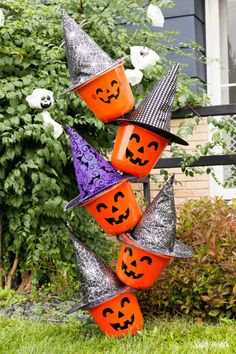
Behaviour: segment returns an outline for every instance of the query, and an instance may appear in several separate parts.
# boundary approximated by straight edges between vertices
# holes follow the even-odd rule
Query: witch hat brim
[[[93,147],[75,130],[71,126],[67,125],[72,153],[73,161],[79,192],[77,196],[66,205],[64,210],[67,211],[78,205],[86,202],[125,180],[135,178],[127,174],[122,174]]]
[[[165,138],[171,142],[177,143],[181,145],[189,145],[186,141],[181,138],[170,132],[170,122],[172,106],[173,104],[176,91],[177,83],[177,77],[179,68],[179,64],[175,64],[167,73],[153,88],[140,104],[140,105],[131,112],[123,117],[117,119],[115,122],[120,123],[124,122],[127,123],[137,125],[153,132]]]
[[[82,309],[86,309],[85,310],[93,308],[101,304],[106,301],[110,300],[121,294],[130,293],[136,293],[137,291],[137,289],[132,288],[124,284],[124,287],[119,290],[120,291],[115,291],[105,295],[106,296],[102,296],[95,301],[91,302],[83,302],[76,304],[68,311],[67,310],[67,314],[70,314]]]
[[[120,58],[113,62],[113,64],[104,70],[99,71],[96,75],[93,76],[93,78],[90,78],[86,80],[81,83],[79,82],[75,83],[65,90],[62,94],[64,94],[73,91],[78,88],[83,86],[83,85],[87,84],[95,79],[101,75],[112,69],[120,64],[123,64],[127,58],[129,56],[127,56]]]
[[[136,225],[129,233],[119,237],[118,240],[119,240],[125,243],[134,243],[137,247],[152,253],[167,256],[184,258],[193,257],[193,252],[189,247],[180,241],[176,239],[176,214],[174,196],[173,185],[175,176],[173,174],[148,206]]]
[[[192,250],[185,244],[181,241],[179,240],[175,240],[174,246],[172,252],[167,249],[161,248],[157,246],[159,245],[149,245],[149,247],[141,245],[140,245],[138,241],[133,238],[131,233],[127,233],[127,234],[118,235],[117,238],[118,241],[126,244],[132,247],[138,248],[148,252],[156,255],[158,254],[166,256],[181,258],[189,258],[193,257],[194,254]]]
[[[127,123],[136,125],[153,132],[165,138],[171,142],[172,143],[176,143],[181,145],[188,146],[189,144],[188,142],[176,135],[162,129],[154,127],[150,125],[133,121],[132,121],[128,119],[128,115],[125,115],[124,117],[116,119],[116,120],[111,123],[117,124],[126,123]]]
[[[115,181],[116,182],[112,183],[107,187],[100,189],[99,193],[94,193],[94,194],[89,196],[89,198],[81,198],[81,196],[79,195],[74,198],[64,206],[64,211],[68,211],[79,205],[83,204],[88,202],[94,198],[98,197],[113,187],[117,184],[123,181],[135,179],[137,177],[126,174],[123,175],[122,174],[119,182]]]

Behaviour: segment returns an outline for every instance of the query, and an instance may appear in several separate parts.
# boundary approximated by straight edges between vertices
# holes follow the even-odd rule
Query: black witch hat
[[[156,85],[153,89],[139,106],[139,107],[123,117],[119,118],[114,122],[120,123],[125,122],[138,125],[162,136],[170,141],[183,145],[189,145],[186,141],[175,135],[170,132],[170,126],[171,110],[176,90],[177,80],[177,75],[179,67],[179,64],[175,64],[168,72],[164,78],[156,84]]]

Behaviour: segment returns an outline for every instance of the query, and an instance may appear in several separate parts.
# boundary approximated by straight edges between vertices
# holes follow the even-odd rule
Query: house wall
[[[205,172],[201,175],[196,173],[194,177],[187,176],[182,172],[180,168],[172,168],[168,170],[169,174],[175,173],[177,183],[174,188],[175,194],[175,199],[176,205],[181,204],[188,200],[193,199],[197,199],[201,197],[208,196],[210,195],[210,180],[209,176]],[[196,128],[193,135],[187,138],[187,142],[188,140],[190,146],[184,147],[188,153],[193,153],[197,145],[200,145],[208,141],[208,126],[206,118],[202,118],[200,123]],[[154,177],[157,182],[151,181],[150,187],[151,191],[151,200],[154,198],[160,189],[159,182],[163,182],[163,176],[160,176],[160,170],[154,168],[151,172],[152,177]],[[173,119],[171,122],[171,132],[175,134],[180,123],[182,119]],[[143,188],[142,184],[134,183],[133,187],[136,193],[143,195]],[[171,155],[167,148],[162,155],[162,158],[167,157],[171,157]],[[190,122],[194,119],[188,118],[185,123]]]
[[[162,31],[176,31],[180,33],[177,36],[174,44],[179,46],[185,52],[192,55],[191,57],[187,56],[177,56],[170,58],[177,62],[188,65],[184,70],[187,75],[193,78],[197,78],[204,83],[206,82],[206,65],[196,59],[205,55],[205,0],[175,0],[176,7],[163,10],[165,21]],[[201,175],[197,174],[193,177],[189,177],[182,173],[180,168],[168,169],[168,173],[175,173],[176,179],[179,183],[175,186],[175,198],[176,204],[180,204],[188,200],[210,195],[210,177],[205,173]],[[193,153],[196,146],[209,141],[208,126],[204,117],[196,128],[193,135],[186,138],[189,144],[186,148],[186,152]],[[202,50],[183,49],[180,43],[190,43],[194,41],[202,47]],[[151,182],[151,199],[153,199],[160,189],[158,182]],[[181,119],[173,119],[171,122],[171,132],[175,134],[180,123]],[[156,180],[163,181],[163,176],[160,177],[160,171],[156,169],[151,171]],[[142,193],[143,187],[141,184],[134,184],[135,191]],[[171,156],[167,149],[161,157],[169,157]],[[187,119],[186,122],[187,124],[192,119]]]
[[[190,199],[197,199],[197,198],[210,195],[210,181],[209,176],[205,173],[201,175],[196,173],[194,177],[187,176],[182,172],[180,168],[172,168],[174,169],[169,169],[169,173],[175,173],[176,179],[179,183],[175,187],[175,196],[176,204],[182,203]],[[202,118],[201,122],[196,128],[193,134],[186,138],[190,146],[184,147],[187,153],[193,153],[197,145],[203,144],[209,140],[208,131],[208,126],[206,118]],[[171,131],[175,134],[180,123],[181,119],[176,119],[171,121]],[[156,183],[151,183],[151,199],[155,196],[158,190]],[[159,170],[152,170],[152,172],[157,179],[159,178]],[[170,157],[170,152],[169,154],[167,150],[164,157]],[[187,119],[187,123],[193,120],[191,119]]]
[[[206,84],[207,80],[206,65],[196,58],[206,55],[205,4],[205,0],[175,0],[176,7],[163,10],[165,21],[163,31],[167,30],[180,32],[176,37],[175,44],[188,54],[192,54],[192,57],[172,56],[171,59],[177,62],[189,65],[184,68],[186,74],[193,78],[197,78],[202,82]],[[179,168],[168,169],[169,174],[175,173],[178,184],[174,186],[176,206],[188,200],[211,195],[210,177],[207,173],[197,174],[193,177],[187,176]],[[208,126],[206,118],[202,118],[200,123],[196,128],[193,135],[185,138],[190,144],[186,147],[186,151],[193,154],[196,147],[209,141],[209,135]],[[154,168],[151,172],[157,182],[151,181],[151,200],[154,198],[160,189],[159,181],[163,182],[163,176],[160,176],[160,170]],[[203,48],[200,50],[185,49],[181,47],[181,43],[191,43],[193,40]],[[171,132],[175,134],[182,119],[171,119]],[[143,195],[143,185],[136,183],[132,185],[137,193]],[[172,157],[167,148],[161,157]],[[191,122],[191,118],[187,118],[186,123]],[[152,29],[160,31],[160,28],[156,29]],[[201,169],[205,171],[206,167]]]
[[[170,57],[174,60],[183,64],[187,64],[184,70],[187,75],[193,78],[197,78],[204,83],[206,82],[206,65],[198,59],[205,57],[206,40],[205,42],[205,0],[175,0],[175,7],[167,9],[163,9],[163,13],[165,20],[163,31],[174,31],[178,32],[174,44],[180,47],[182,51],[191,56],[178,56]],[[190,44],[194,42],[201,46],[202,50],[198,50],[189,48],[183,48],[182,42]]]

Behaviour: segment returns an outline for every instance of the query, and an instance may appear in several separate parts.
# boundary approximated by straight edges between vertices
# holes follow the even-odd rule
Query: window
[[[224,103],[236,103],[236,38],[235,34],[236,12],[236,0],[229,0],[225,2],[226,9],[226,19],[221,26],[221,45],[222,50],[226,50],[225,53],[222,53],[225,59],[223,65],[225,65],[225,70],[222,70],[222,94]],[[224,48],[224,43],[222,42],[226,42],[226,46]],[[226,23],[226,26],[223,24]]]
[[[221,44],[221,51],[224,62],[222,63],[221,78],[222,83],[221,86],[222,103],[225,104],[232,103],[236,103],[236,38],[235,34],[236,12],[236,0],[228,0],[222,2],[221,6],[223,6],[226,19],[220,22]],[[223,166],[223,180],[224,182],[230,177],[232,173],[236,171],[236,166]],[[236,151],[236,137],[233,137],[227,141],[227,148],[232,151]],[[231,117],[227,117],[231,124],[236,124],[236,115]]]
[[[205,0],[206,10],[206,36],[207,56],[209,60],[207,70],[208,80],[208,93],[210,96],[213,104],[227,104],[232,103],[236,104],[236,38],[235,34],[236,20],[236,0]],[[211,186],[212,195],[218,195],[230,200],[231,198],[236,197],[236,188],[223,188],[214,181],[212,179]],[[236,166],[220,166],[215,168],[216,177],[223,183],[236,170]],[[236,137],[228,139],[227,143],[228,149],[232,150],[236,152]],[[228,118],[232,124],[236,124],[236,115]],[[222,151],[218,151],[218,153],[222,153]]]

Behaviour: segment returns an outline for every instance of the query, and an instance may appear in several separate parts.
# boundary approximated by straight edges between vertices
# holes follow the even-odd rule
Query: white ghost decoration
[[[42,112],[43,120],[43,125],[45,126],[52,125],[54,129],[53,135],[55,139],[59,138],[60,136],[63,132],[62,126],[54,120],[51,117],[48,111],[46,111],[46,110]]]
[[[150,19],[153,26],[156,27],[163,27],[164,23],[165,20],[163,15],[162,12],[158,6],[154,4],[150,4],[147,9],[147,18],[149,18]]]
[[[3,12],[1,8],[0,11],[0,27],[3,27],[5,22],[5,17]]]
[[[40,108],[46,110],[50,108],[54,103],[53,92],[49,90],[38,88],[33,90],[32,94],[26,97],[26,100],[31,108]]]
[[[147,47],[141,46],[134,46],[130,47],[130,56],[131,62],[135,69],[144,70],[149,67],[155,65],[160,59],[159,55],[154,51],[151,49]]]
[[[131,85],[132,86],[133,86],[141,82],[143,77],[143,73],[138,69],[134,68],[136,69],[126,69],[125,72],[129,82]]]
[[[43,110],[42,114],[43,118],[43,125],[46,126],[50,124],[53,126],[54,130],[53,135],[55,139],[59,138],[59,137],[63,132],[62,126],[54,120],[51,117],[48,111],[47,110],[51,107],[52,107],[54,103],[53,92],[49,90],[38,88],[33,90],[32,94],[26,97],[26,100],[31,108],[39,108]]]

